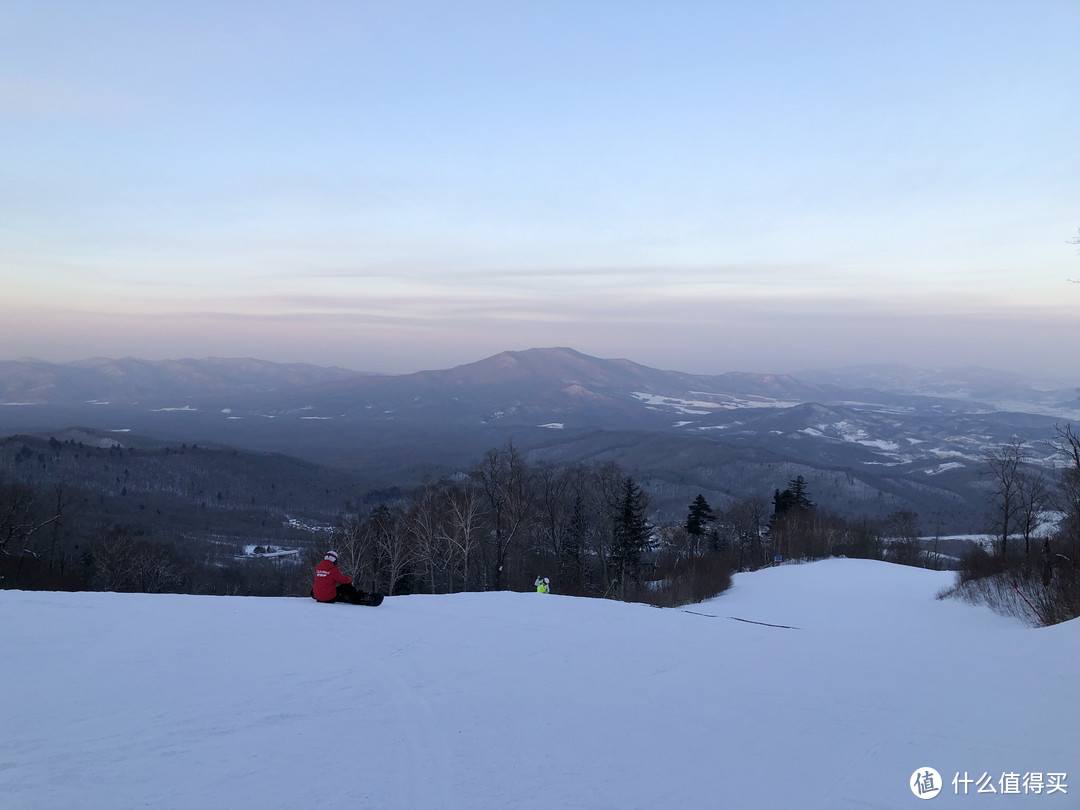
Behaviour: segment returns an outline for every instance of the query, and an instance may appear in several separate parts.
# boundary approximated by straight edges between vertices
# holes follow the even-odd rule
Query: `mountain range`
[[[408,486],[427,476],[466,470],[489,449],[511,441],[533,461],[616,461],[645,483],[657,511],[676,515],[700,491],[718,508],[750,493],[768,497],[797,475],[803,475],[816,502],[842,514],[881,516],[902,508],[919,512],[926,532],[956,533],[982,531],[986,509],[985,453],[1017,437],[1028,443],[1033,462],[1052,467],[1049,445],[1055,424],[1080,419],[1080,401],[1075,390],[1038,388],[1015,376],[973,368],[929,372],[883,366],[788,375],[737,373],[702,375],[654,369],[623,359],[598,359],[565,347],[508,352],[450,369],[399,375],[364,374],[343,369],[242,359],[157,361],[100,359],[64,364],[24,361],[0,362],[0,433],[51,434],[71,427],[94,430],[103,444],[140,441],[195,442],[282,453],[332,468],[358,470],[388,486]]]

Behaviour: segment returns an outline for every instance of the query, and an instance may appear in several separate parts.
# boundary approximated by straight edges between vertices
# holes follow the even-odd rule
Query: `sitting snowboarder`
[[[364,604],[368,595],[359,591],[354,587],[352,578],[345,575],[336,565],[338,554],[332,550],[327,552],[323,559],[315,569],[315,578],[311,593],[312,597],[320,602],[348,602],[354,604]]]

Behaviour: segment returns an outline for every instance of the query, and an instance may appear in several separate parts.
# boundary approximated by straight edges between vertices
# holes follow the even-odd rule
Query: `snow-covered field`
[[[737,575],[732,589],[717,599],[682,610],[537,594],[497,593],[389,598],[377,609],[280,599],[0,591],[0,806],[7,808],[615,808],[901,808],[925,806],[909,787],[915,769],[935,768],[946,786],[928,806],[1073,808],[1080,805],[1080,623],[1031,630],[982,608],[934,599],[953,575],[869,561],[833,560]]]

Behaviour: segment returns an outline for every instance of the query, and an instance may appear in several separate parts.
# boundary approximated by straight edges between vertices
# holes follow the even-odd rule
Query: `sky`
[[[775,372],[875,363],[921,366],[970,365],[1075,376],[1062,359],[1080,354],[1080,236],[1080,4],[1074,0],[861,0],[437,2],[199,2],[6,0],[0,32],[0,359],[247,357],[388,372],[450,367],[505,351],[555,345],[692,373]]]
[[[733,587],[715,599],[679,610],[605,600],[510,592],[390,596],[376,609],[307,599],[0,590],[0,639],[5,657],[0,672],[0,788],[11,807],[50,807],[274,810],[327,805],[388,810],[501,808],[599,810],[754,808],[941,808],[1075,808],[1080,782],[1077,766],[1075,677],[1080,658],[1077,620],[1040,629],[937,594],[955,583],[955,574],[864,560],[837,559],[736,574]],[[922,775],[933,768],[935,797]]]

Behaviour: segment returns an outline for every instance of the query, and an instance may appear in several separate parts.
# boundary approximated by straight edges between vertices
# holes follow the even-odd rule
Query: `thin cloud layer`
[[[92,354],[247,355],[388,370],[441,366],[529,345],[572,345],[584,351],[697,371],[769,370],[881,360],[1049,369],[1080,348],[1070,317],[1080,303],[1080,257],[1068,242],[1078,227],[1073,179],[1080,171],[1080,111],[1068,103],[1080,64],[1075,38],[1080,9],[1061,3],[915,3],[828,7],[812,2],[717,5],[548,4],[530,8],[493,3],[279,4],[263,8],[231,0],[210,6],[22,6],[0,35],[0,281],[10,316],[0,326],[1,355],[69,359]]]

